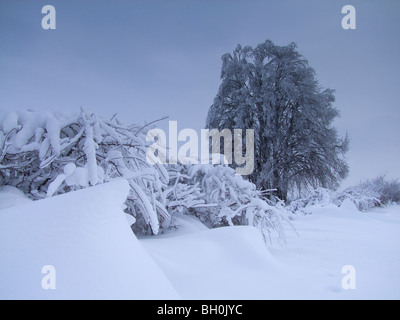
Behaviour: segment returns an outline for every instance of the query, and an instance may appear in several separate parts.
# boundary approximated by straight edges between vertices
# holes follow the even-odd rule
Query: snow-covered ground
[[[128,185],[122,180],[36,202],[30,202],[9,187],[0,191],[0,299],[21,298],[56,299],[62,298],[105,299],[123,298],[130,299],[400,299],[400,207],[395,206],[364,213],[359,212],[348,202],[340,208],[330,205],[313,207],[310,215],[296,217],[292,222],[298,234],[287,228],[287,245],[265,244],[258,230],[252,227],[232,227],[209,229],[192,216],[176,216],[177,228],[157,237],[148,237],[138,240],[132,233],[121,206],[128,192]],[[42,267],[46,265],[54,265],[56,288],[45,290],[42,286]],[[342,267],[351,264],[355,271],[355,289],[342,289]]]
[[[286,284],[288,290],[297,289],[296,298],[352,299],[400,299],[400,278],[398,274],[400,267],[400,206],[395,206],[388,208],[376,209],[370,212],[360,212],[353,206],[349,211],[349,206],[338,208],[332,204],[324,207],[316,207],[312,210],[313,214],[299,217],[294,223],[300,238],[288,232],[288,245],[283,247],[275,247],[270,249],[274,257],[290,269],[290,273],[302,279],[303,283]],[[352,265],[355,270],[356,289],[343,290],[341,283],[346,274],[342,274],[341,270],[346,265]]]
[[[0,299],[160,299],[167,297],[174,299],[179,297],[164,273],[151,258],[131,231],[127,220],[122,210],[122,204],[128,195],[130,185],[124,180],[111,183],[27,204],[19,205],[0,211]],[[47,265],[54,267],[56,288],[45,290],[42,286],[42,280],[51,274],[46,272],[42,275],[42,267]]]

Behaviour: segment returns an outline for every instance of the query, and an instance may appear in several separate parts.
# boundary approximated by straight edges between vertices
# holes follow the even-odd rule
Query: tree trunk
[[[282,181],[284,180],[279,174],[278,170],[274,170],[273,173],[273,184],[271,187],[275,189],[276,189],[275,195],[281,200],[285,201],[286,203],[287,199],[287,195],[288,191],[287,185]]]
[[[281,200],[283,200],[286,204],[287,198],[287,190],[285,190],[281,188],[277,188],[277,193],[276,191],[277,197]]]

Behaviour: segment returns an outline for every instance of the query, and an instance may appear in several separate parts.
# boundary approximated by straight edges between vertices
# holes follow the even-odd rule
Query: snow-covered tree
[[[235,173],[234,169],[223,165],[176,165],[168,168],[171,179],[170,188],[165,194],[167,205],[170,212],[177,211],[194,215],[209,227],[215,227],[239,225],[248,225],[257,227],[262,233],[265,239],[275,232],[279,239],[285,241],[285,237],[283,229],[283,223],[288,221],[288,216],[282,202],[273,203],[269,200],[263,197],[263,193],[257,190],[254,184]]]
[[[347,175],[349,169],[343,157],[348,148],[348,138],[340,139],[332,123],[339,114],[333,105],[334,95],[331,89],[321,90],[314,71],[303,56],[298,53],[294,43],[287,46],[277,46],[268,40],[255,48],[238,46],[232,54],[228,53],[222,57],[221,85],[208,114],[206,125],[207,129],[255,129],[255,171],[248,178],[262,189],[276,188],[278,197],[285,200],[289,191],[295,188],[299,189],[313,187],[336,188],[341,180]]]
[[[80,113],[70,116],[58,114],[45,114],[33,112],[13,112],[0,119],[0,185],[15,186],[35,200],[91,186],[117,178],[127,179],[131,187],[131,191],[127,201],[126,211],[134,218],[133,228],[136,232],[143,233],[157,234],[162,226],[167,227],[171,219],[163,201],[162,193],[169,182],[168,174],[164,166],[158,165],[153,166],[147,163],[145,155],[147,147],[143,128],[135,125],[125,126],[115,116],[110,120],[104,119],[82,108]]]

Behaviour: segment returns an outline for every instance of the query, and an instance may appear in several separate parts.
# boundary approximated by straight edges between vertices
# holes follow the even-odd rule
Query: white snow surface
[[[0,210],[3,209],[12,207],[24,204],[32,202],[25,196],[23,192],[14,187],[10,186],[0,186]]]
[[[2,205],[2,200],[10,193],[15,195],[15,190],[2,188],[0,195],[0,218],[0,299],[22,298],[47,299],[255,299],[400,299],[400,210],[399,206],[377,209],[370,212],[360,212],[349,203],[339,208],[332,204],[316,205],[310,209],[311,214],[296,217],[292,222],[299,236],[287,227],[287,245],[265,244],[259,231],[252,227],[228,227],[210,230],[192,216],[175,215],[176,227],[156,237],[145,237],[138,240],[131,231],[121,207],[130,189],[124,179],[83,190],[35,202],[19,203],[10,209]],[[44,276],[41,272],[43,265],[54,265],[56,272],[56,290],[44,290],[40,284]],[[341,284],[344,276],[341,269],[346,265],[352,265],[355,269],[356,289],[344,289]]]
[[[166,296],[176,300],[179,296],[165,275],[149,256],[132,232],[121,206],[129,193],[129,185],[124,179],[110,183],[31,203],[0,210],[0,299],[160,299]],[[42,289],[42,279],[47,275],[42,273],[42,268],[47,265],[54,266],[56,273],[56,289]]]

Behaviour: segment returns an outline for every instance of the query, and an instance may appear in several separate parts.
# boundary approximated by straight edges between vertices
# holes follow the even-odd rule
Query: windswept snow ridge
[[[129,185],[124,179],[114,182],[11,208],[0,210],[0,299],[152,299],[169,298],[174,299],[179,297],[164,274],[145,251],[131,230],[122,208],[124,202],[129,192]],[[56,272],[56,288],[45,290],[42,286],[42,281],[46,274],[42,274],[42,268],[48,265],[53,266]]]
[[[331,203],[318,203],[307,208],[310,214],[294,216],[293,224],[298,234],[287,229],[287,245],[266,245],[258,229],[247,226],[238,226],[209,229],[193,216],[174,214],[175,228],[155,237],[147,236],[138,240],[133,233],[121,207],[129,192],[129,186],[125,179],[34,202],[25,199],[12,188],[1,188],[0,201],[13,194],[15,202],[6,203],[0,211],[0,299],[258,299],[400,299],[400,289],[400,206],[381,208],[368,212],[360,212],[351,201],[345,201],[340,208]],[[56,272],[56,288],[47,290],[42,287],[42,281],[47,277],[45,266],[52,266]],[[354,290],[342,286],[345,266],[352,266],[354,270]]]

